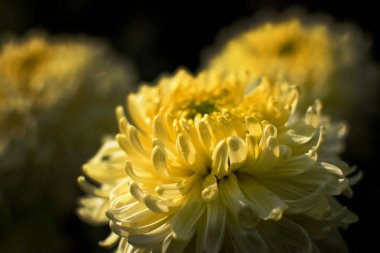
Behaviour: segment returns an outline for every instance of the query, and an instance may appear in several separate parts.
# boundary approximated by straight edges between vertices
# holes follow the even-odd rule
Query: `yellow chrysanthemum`
[[[33,37],[27,43],[19,44],[11,43],[5,44],[1,51],[0,60],[0,102],[1,114],[0,118],[2,127],[1,132],[1,145],[4,149],[6,144],[13,136],[23,135],[28,128],[33,128],[35,124],[33,119],[33,115],[45,110],[61,98],[66,96],[66,92],[73,90],[73,80],[75,73],[86,61],[86,57],[76,57],[83,54],[83,47],[75,46],[71,47],[66,45],[50,45],[45,39],[38,37]]]
[[[206,61],[207,68],[227,73],[244,70],[248,71],[253,80],[265,76],[272,78],[284,80],[299,85],[301,90],[300,105],[299,109],[304,110],[316,98],[321,98],[326,106],[327,111],[339,117],[351,115],[351,110],[364,100],[366,101],[373,96],[368,90],[375,92],[378,72],[374,64],[368,60],[368,44],[361,33],[349,26],[342,26],[325,22],[321,19],[310,17],[300,19],[293,17],[277,22],[264,22],[241,33],[227,41],[220,51]],[[364,90],[362,85],[367,86]]]
[[[355,221],[356,216],[340,205],[333,197],[348,189],[348,181],[345,175],[351,171],[338,157],[340,139],[344,131],[344,126],[332,124],[320,114],[321,107],[319,101],[309,108],[303,118],[295,117],[294,112],[298,94],[296,88],[285,83],[277,83],[263,79],[257,87],[247,81],[249,77],[236,75],[221,78],[218,74],[206,72],[194,77],[184,71],[179,71],[172,77],[162,79],[156,87],[143,86],[139,92],[128,96],[128,120],[121,107],[117,108],[120,131],[115,140],[107,140],[96,156],[84,166],[84,173],[96,182],[95,186],[83,177],[78,178],[81,186],[89,195],[81,199],[80,216],[93,223],[104,223],[108,221],[113,232],[101,245],[111,245],[120,239],[117,252],[318,252],[330,244],[330,250],[345,250],[344,242],[340,238],[338,228]],[[329,238],[335,238],[335,245],[330,243]]]
[[[263,75],[288,78],[295,83],[301,83],[307,85],[313,85],[309,82],[319,82],[315,85],[323,85],[333,68],[333,56],[331,53],[333,46],[326,27],[322,25],[316,25],[309,28],[302,25],[299,20],[294,19],[286,22],[277,24],[271,23],[267,23],[262,26],[244,33],[228,42],[226,46],[219,55],[211,60],[212,67],[232,71],[237,71],[243,69],[249,70],[254,76],[259,77]]]
[[[96,143],[91,139],[98,138],[98,129],[102,131],[109,131],[108,125],[100,122],[106,118],[104,113],[115,106],[114,102],[108,96],[116,97],[128,91],[134,81],[134,74],[128,66],[110,53],[106,46],[98,42],[83,38],[48,37],[41,35],[33,35],[24,40],[12,40],[2,45],[0,56],[0,157],[7,160],[6,164],[22,160],[22,149],[35,149],[36,145],[40,145],[36,157],[42,155],[44,160],[49,160],[50,153],[57,149],[57,144],[52,146],[42,142],[58,142],[59,137],[51,135],[65,135],[65,140],[72,140],[78,136],[86,136],[89,140],[80,143]],[[87,135],[83,134],[83,122],[93,124],[87,131]],[[88,101],[96,98],[99,106],[89,105]],[[75,124],[65,124],[68,122],[75,122]],[[95,136],[90,133],[97,132]]]

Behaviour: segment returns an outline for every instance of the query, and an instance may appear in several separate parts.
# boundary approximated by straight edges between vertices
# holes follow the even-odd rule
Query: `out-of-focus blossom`
[[[49,244],[33,247],[38,252],[67,252],[74,247],[63,233],[61,228],[65,227],[75,208],[78,191],[75,180],[80,171],[81,164],[93,154],[99,145],[99,140],[103,135],[117,132],[112,113],[117,103],[125,99],[125,94],[133,88],[136,76],[133,66],[119,57],[103,42],[84,37],[66,36],[50,36],[33,33],[29,36],[7,40],[1,45],[0,60],[0,205],[2,232],[0,236],[1,251],[28,251],[28,246],[33,245],[41,238],[48,240]],[[16,210],[29,210],[22,213]],[[37,226],[39,232],[35,233]]]
[[[0,95],[1,110],[0,119],[1,124],[0,135],[0,152],[4,150],[9,142],[14,138],[21,138],[25,137],[27,131],[33,131],[36,125],[35,118],[36,114],[46,110],[60,98],[66,95],[66,90],[70,91],[73,77],[70,73],[76,72],[80,65],[83,64],[84,58],[75,59],[75,54],[72,55],[67,47],[49,45],[43,38],[36,37],[25,43],[8,43],[3,46],[0,57],[0,86],[1,84]],[[68,61],[66,58],[54,57],[55,54],[74,57]]]
[[[264,74],[270,78],[280,79],[294,83],[300,87],[301,91],[299,110],[304,110],[314,99],[319,98],[323,101],[325,111],[336,117],[348,119],[352,114],[352,110],[356,111],[362,102],[374,104],[378,81],[378,68],[371,60],[369,56],[369,42],[357,28],[348,24],[337,24],[325,17],[311,16],[291,11],[282,15],[276,14],[266,14],[266,17],[252,25],[241,23],[234,28],[244,30],[232,36],[222,42],[219,49],[214,49],[211,58],[210,53],[204,64],[206,68],[228,73],[232,71],[246,70],[253,80],[261,78]],[[358,116],[363,115],[357,112]]]
[[[119,242],[117,252],[319,252],[328,248],[327,252],[345,252],[346,247],[337,230],[357,220],[355,216],[333,198],[345,191],[350,192],[347,175],[353,171],[338,157],[346,126],[332,122],[321,114],[321,104],[317,101],[307,109],[302,117],[295,114],[298,97],[298,89],[286,83],[263,79],[258,84],[250,82],[250,76],[239,72],[229,75],[220,75],[214,72],[203,72],[195,77],[180,69],[174,76],[161,78],[157,86],[142,86],[139,92],[128,96],[128,118],[121,107],[116,109],[120,132],[115,139],[106,140],[99,152],[83,167],[87,178],[81,176],[78,181],[88,195],[82,198],[78,212],[82,218],[96,224],[109,222],[113,233],[100,244],[108,246]]]
[[[111,132],[113,128],[109,122],[108,110],[112,110],[115,105],[114,99],[120,98],[131,89],[136,76],[131,67],[113,55],[103,43],[85,38],[65,37],[50,37],[35,34],[23,39],[12,39],[3,44],[0,54],[0,156],[4,166],[14,166],[24,160],[26,153],[34,152],[33,156],[45,161],[53,161],[52,157],[64,149],[75,149],[75,144],[78,148],[93,149],[100,134]],[[97,103],[87,103],[96,99]],[[63,152],[60,156],[67,154]]]

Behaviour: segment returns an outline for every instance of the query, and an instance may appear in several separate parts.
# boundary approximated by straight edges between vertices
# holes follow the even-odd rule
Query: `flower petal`
[[[203,119],[196,122],[196,126],[198,134],[198,137],[203,145],[205,151],[208,157],[209,156],[210,156],[215,145],[214,140],[214,136],[211,130],[209,124],[205,121],[207,120]]]
[[[228,146],[226,142],[227,141],[221,140],[216,146],[212,154],[212,174],[216,176],[219,180],[223,177],[228,174],[229,167],[228,162]]]
[[[278,142],[276,138],[272,136],[270,136],[265,140],[261,140],[259,146],[260,144],[260,155],[255,165],[253,170],[250,171],[253,173],[264,173],[271,172],[273,168],[277,163],[280,156],[280,150]]]
[[[157,145],[157,146],[154,147],[152,153],[152,163],[158,175],[162,178],[166,178],[170,177],[166,162],[166,157],[164,149]]]
[[[208,201],[214,200],[218,195],[218,188],[217,179],[213,174],[209,174],[203,181],[202,186],[202,191],[201,193],[203,200],[207,202]]]
[[[298,253],[313,253],[313,244],[307,233],[305,232],[303,228],[288,219],[285,218],[278,221],[267,221],[263,222],[258,225],[258,230],[265,241],[267,241],[267,245],[269,246],[271,252]]]
[[[227,138],[228,150],[228,155],[230,163],[230,167],[231,171],[233,171],[239,168],[245,161],[247,157],[247,152],[246,147],[244,142],[241,138],[234,136],[232,136]]]
[[[230,121],[225,118],[227,117],[222,116],[218,116],[217,119],[217,121],[221,131],[218,131],[223,135],[226,139],[229,135],[230,137],[233,133],[234,128]]]
[[[294,146],[303,145],[311,141],[314,137],[316,133],[317,132],[315,127],[306,124],[302,122],[298,122],[300,123],[294,124],[292,125],[280,132],[279,137],[278,137],[281,143],[286,143],[290,146]]]
[[[258,143],[261,138],[263,131],[261,123],[255,118],[251,116],[247,116],[246,118],[245,116],[245,122],[250,135],[252,135],[256,141]]]
[[[286,211],[290,214],[292,214],[303,213],[313,208],[315,203],[318,199],[319,198],[324,196],[324,191],[325,185],[322,183],[315,192],[310,193],[310,194],[305,196],[302,198],[294,200],[285,201],[285,202],[289,207],[290,208]]]
[[[180,240],[176,238],[175,238],[173,234],[169,234],[165,239],[162,244],[162,247],[161,252],[170,253],[174,253],[183,252],[188,244],[190,242],[187,240]]]
[[[173,150],[174,146],[174,138],[171,132],[172,127],[168,127],[165,120],[166,120],[165,116],[157,115],[156,115],[153,121],[153,123],[154,137],[160,140],[168,149]]]
[[[134,246],[136,247],[143,248],[151,248],[153,244],[154,245],[158,245],[162,243],[167,236],[171,231],[171,227],[170,224],[166,223],[161,226],[146,233],[129,235],[128,238],[128,242]]]
[[[141,130],[146,133],[150,133],[151,132],[150,125],[149,127],[150,120],[142,109],[144,107],[142,106],[141,105],[141,96],[130,94],[127,99],[128,107],[128,111],[131,116],[133,123]]]
[[[176,144],[178,152],[189,167],[189,169],[190,169],[200,174],[203,174],[207,172],[207,169],[205,165],[205,162],[201,160],[200,155],[199,157],[198,152],[195,148],[193,144],[185,135],[181,134],[179,134],[176,141]]]
[[[257,211],[260,218],[265,219],[274,219],[276,220],[281,219],[283,211],[288,207],[280,198],[260,184],[258,181],[248,176],[243,176],[239,178],[240,188],[245,195],[253,205],[255,210]]]
[[[180,240],[190,240],[194,234],[196,230],[196,226],[199,219],[205,211],[206,206],[203,200],[196,193],[192,193],[185,205],[176,213],[172,222],[172,229],[174,238]]]
[[[207,221],[205,231],[205,242],[206,242],[204,246],[207,253],[218,253],[221,248],[223,244],[225,228],[227,212],[225,207],[218,197],[214,200],[207,202]]]
[[[254,227],[257,222],[257,215],[255,212],[251,203],[245,196],[240,189],[236,176],[232,173],[225,178],[219,182],[219,188],[220,196],[224,204],[234,216],[237,220],[243,224],[248,227]]]
[[[84,191],[88,194],[100,197],[107,198],[108,198],[109,191],[104,191],[100,188],[99,188],[87,181],[85,177],[84,176],[80,176],[77,180],[79,185],[82,189]]]
[[[248,253],[252,252],[263,253],[269,253],[269,249],[266,243],[256,229],[250,229],[248,230],[244,227],[243,227],[239,221],[233,219],[229,219],[227,223],[228,233],[230,236],[232,245],[234,252]]]
[[[114,245],[120,238],[118,235],[112,232],[111,232],[107,238],[99,242],[99,245],[103,247],[109,247]]]

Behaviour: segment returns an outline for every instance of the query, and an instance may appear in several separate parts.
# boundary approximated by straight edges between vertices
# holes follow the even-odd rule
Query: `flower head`
[[[42,155],[44,160],[52,161],[51,153],[58,148],[56,144],[50,142],[58,142],[59,136],[65,135],[65,140],[69,143],[80,136],[86,136],[87,140],[82,140],[81,143],[92,143],[96,144],[99,134],[112,129],[99,122],[105,119],[105,113],[108,107],[112,109],[115,105],[107,96],[119,96],[128,91],[134,78],[134,74],[127,65],[115,57],[106,46],[99,42],[83,38],[50,37],[36,34],[32,34],[25,39],[18,39],[14,38],[2,45],[0,56],[0,158],[8,164],[17,163],[23,159],[23,149],[35,151],[38,142],[39,148],[34,157]],[[86,135],[82,134],[84,122],[92,124]],[[98,100],[98,107],[88,106],[89,98]],[[75,124],[64,124],[67,122],[75,122]],[[68,143],[61,143],[60,146],[64,146]],[[85,148],[91,148],[92,144]]]
[[[57,68],[57,64],[51,64],[54,59],[54,51],[66,48],[50,46],[46,41],[39,37],[35,37],[26,43],[20,45],[12,43],[5,44],[2,49],[0,57],[0,84],[1,88],[0,92],[1,104],[0,120],[2,128],[0,132],[2,138],[0,151],[4,149],[9,141],[17,135],[25,135],[26,130],[35,128],[35,123],[31,114],[35,114],[40,111],[44,110],[56,101],[62,93],[56,91],[54,86],[48,84],[49,80],[56,76],[60,79],[67,79],[69,78],[64,69]],[[76,69],[78,65],[67,64],[66,67]],[[60,65],[65,65],[65,61]],[[68,88],[64,85],[63,89]]]
[[[333,197],[348,189],[348,181],[345,175],[351,171],[338,157],[336,151],[329,150],[334,144],[330,131],[340,126],[330,123],[325,127],[319,101],[309,108],[304,117],[296,117],[294,112],[298,97],[298,89],[286,83],[277,83],[264,78],[258,85],[250,83],[246,75],[221,76],[213,72],[204,72],[195,77],[184,71],[178,71],[174,76],[161,79],[156,87],[143,86],[139,92],[128,96],[128,118],[121,107],[117,108],[120,132],[114,140],[108,140],[93,159],[83,167],[86,175],[101,186],[93,185],[83,177],[79,178],[80,184],[89,195],[82,198],[79,213],[84,219],[97,223],[109,221],[113,234],[101,244],[110,245],[120,238],[118,252],[128,252],[134,250],[145,252],[251,252],[255,250],[262,252],[314,252],[329,235],[339,237],[338,228],[355,221],[356,216],[340,205]]]
[[[273,20],[279,19],[279,21],[262,21],[226,41],[219,51],[206,61],[207,68],[221,72],[248,71],[253,80],[260,78],[264,75],[273,78],[287,81],[298,85],[301,90],[300,105],[298,109],[303,111],[316,98],[321,98],[328,112],[337,117],[348,117],[351,113],[363,100],[367,101],[374,96],[369,90],[375,93],[376,85],[378,78],[378,71],[368,56],[369,44],[359,30],[348,25],[336,24],[317,17],[292,14],[290,18],[279,15],[273,17]],[[364,84],[367,89],[362,89]]]
[[[323,85],[333,68],[333,55],[330,53],[333,49],[332,41],[329,35],[327,27],[320,25],[309,27],[304,26],[298,19],[292,19],[278,24],[268,22],[257,28],[246,32],[228,42],[226,46],[219,55],[212,59],[210,65],[214,68],[219,68],[230,71],[235,71],[243,69],[247,69],[258,78],[264,75],[281,78],[288,78],[291,82],[307,85]]]

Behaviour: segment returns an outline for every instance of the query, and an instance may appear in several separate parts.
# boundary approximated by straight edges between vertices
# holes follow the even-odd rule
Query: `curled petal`
[[[239,168],[245,161],[247,157],[247,152],[246,147],[244,141],[240,138],[233,136],[232,136],[227,139],[228,149],[228,155],[230,163],[230,167],[232,171],[233,171]]]
[[[206,170],[205,162],[203,161],[202,160],[198,154],[198,152],[195,148],[193,144],[187,137],[182,134],[179,134],[177,138],[176,143],[178,152],[189,167],[189,169],[190,169],[197,173],[202,174],[206,173],[207,168]]]
[[[207,202],[208,201],[214,200],[218,195],[218,188],[217,179],[214,175],[210,174],[203,180],[202,187],[202,191],[201,193],[203,200]]]
[[[226,142],[227,141],[221,140],[216,146],[212,154],[212,172],[219,180],[223,177],[228,174],[229,167],[228,160],[228,146]]]
[[[129,235],[128,238],[128,242],[134,246],[136,247],[145,248],[151,248],[152,246],[161,244],[170,232],[171,231],[170,226],[170,224],[163,224],[163,225],[153,230],[143,234],[137,234]]]

